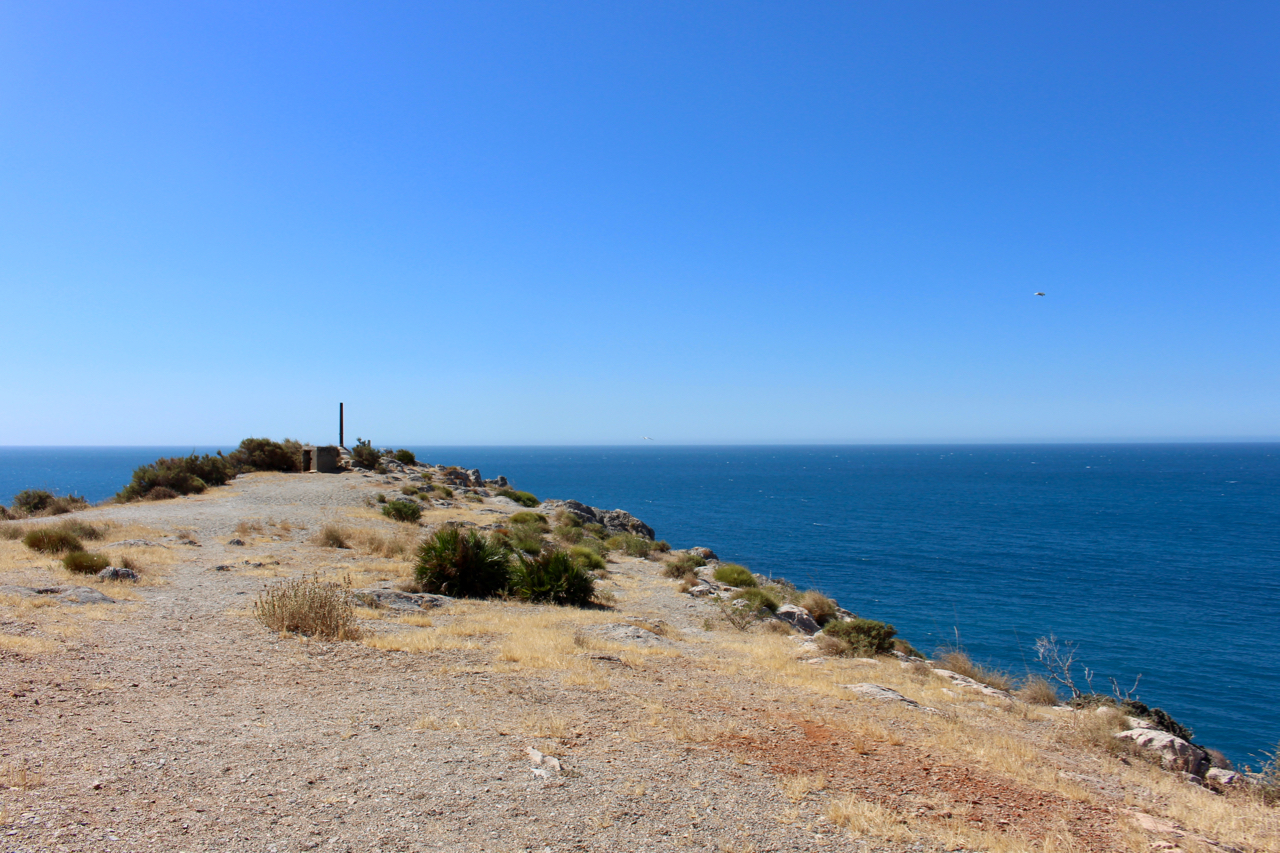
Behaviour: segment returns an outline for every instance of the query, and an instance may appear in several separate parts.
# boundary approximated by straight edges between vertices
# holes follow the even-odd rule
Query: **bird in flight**
[[[1034,295],[1042,297],[1045,296],[1045,292],[1036,292]]]
[[[653,441],[655,440],[647,436],[645,436],[644,435],[643,440]]]

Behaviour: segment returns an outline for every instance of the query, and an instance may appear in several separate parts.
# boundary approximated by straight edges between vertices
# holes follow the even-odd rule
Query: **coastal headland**
[[[769,850],[1018,851],[1280,850],[1280,813],[1244,779],[1171,742],[1168,732],[1115,710],[1038,704],[886,645],[863,655],[813,632],[809,610],[776,601],[714,560],[716,543],[684,551],[665,550],[645,523],[625,512],[534,498],[472,471],[384,459],[376,469],[324,474],[248,473],[195,495],[96,506],[61,515],[7,521],[0,543],[0,851]],[[419,543],[441,529],[501,535],[518,549],[520,534],[568,550],[586,528],[600,533],[592,601],[583,607],[531,602],[517,597],[457,598],[421,590]],[[264,626],[263,602],[290,583],[339,591],[353,621],[346,639],[327,640]],[[90,553],[106,560],[104,575],[71,571],[63,560],[23,542],[31,531],[68,524],[80,524]]]

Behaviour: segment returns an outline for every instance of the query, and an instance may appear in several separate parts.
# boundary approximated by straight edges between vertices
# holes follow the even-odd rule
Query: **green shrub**
[[[911,657],[923,659],[925,657],[921,652],[908,642],[900,638],[895,637],[893,640],[893,650]]]
[[[664,576],[672,578],[680,578],[700,567],[706,566],[706,560],[699,555],[691,552],[683,552],[668,560],[662,572]]]
[[[81,550],[68,552],[63,558],[63,563],[66,569],[74,573],[87,574],[94,574],[108,567],[109,561],[107,557],[100,554],[86,552]]]
[[[560,527],[567,528],[581,528],[583,524],[580,518],[572,513],[562,509],[557,513],[556,518],[557,523]]]
[[[166,486],[158,486],[151,489],[143,495],[142,500],[154,501],[174,499],[180,496],[178,492]]]
[[[754,575],[745,567],[738,564],[728,563],[722,563],[715,569],[714,576],[716,581],[732,586],[745,588],[758,586],[758,582]]]
[[[395,451],[393,456],[396,461],[406,465],[416,465],[416,458],[414,453],[405,449],[400,449]]]
[[[57,496],[45,490],[24,490],[13,498],[13,516],[20,517],[39,515],[48,516],[65,514],[87,508],[88,504],[84,498],[76,495]],[[10,513],[0,506],[0,518],[10,518]]]
[[[537,554],[543,549],[542,528],[536,524],[515,524],[509,528],[506,537],[509,544],[514,550],[530,554]]]
[[[421,517],[422,511],[419,505],[411,501],[393,500],[383,506],[382,511],[383,515],[396,521],[405,522],[417,522]]]
[[[99,528],[80,520],[65,520],[57,525],[57,529],[65,531],[82,540],[98,541],[104,538],[107,528]]]
[[[607,566],[606,560],[593,549],[581,546],[572,546],[568,550],[571,559],[584,570],[593,571],[605,570]]]
[[[629,533],[622,533],[609,538],[605,544],[612,550],[621,550],[630,556],[641,557],[647,557],[654,548],[654,541]]]
[[[501,496],[510,499],[523,506],[531,508],[538,506],[541,502],[531,493],[509,489],[500,489],[497,493]]]
[[[549,529],[546,516],[540,513],[531,512],[526,510],[517,512],[511,515],[508,520],[512,524],[525,524],[537,526],[540,530],[545,531]]]
[[[384,504],[387,502],[387,498],[385,494],[381,493],[377,493],[375,496],[375,501],[380,504]]]
[[[665,540],[657,540],[652,542],[652,550],[661,553],[667,553],[671,551],[671,545]]]
[[[746,588],[733,595],[731,600],[740,600],[748,602],[752,609],[757,611],[762,607],[774,613],[780,605],[779,601],[771,592],[758,588]]]
[[[31,515],[38,513],[49,507],[54,499],[54,494],[44,490],[25,490],[14,496],[12,504],[15,510]]]
[[[234,475],[234,469],[231,463],[219,453],[216,457],[211,455],[165,458],[135,469],[130,483],[116,495],[119,500],[129,501],[147,498],[153,490],[164,488],[176,494],[202,493],[207,487],[225,485]]]
[[[371,446],[371,441],[357,438],[357,446],[351,450],[352,463],[358,467],[366,469],[376,469],[380,464],[381,454]]]
[[[265,438],[246,438],[240,442],[238,448],[226,457],[237,472],[270,471],[293,473],[301,471],[301,443],[292,439],[285,439],[282,443]]]
[[[869,656],[887,653],[893,649],[893,640],[897,630],[891,625],[879,621],[855,617],[847,620],[833,620],[828,622],[822,633],[827,637],[845,644],[848,648],[846,654],[854,656]]]
[[[59,527],[43,527],[28,531],[23,538],[24,545],[33,550],[44,553],[55,554],[70,552],[83,551],[83,545],[79,538],[72,533]]]
[[[438,495],[444,498],[453,498],[454,494],[453,490],[447,486],[443,485],[434,485],[433,488]]]
[[[513,594],[527,601],[552,603],[560,605],[583,606],[589,604],[595,592],[594,579],[586,570],[574,562],[567,552],[552,549],[533,557],[520,554],[511,574],[510,589]]]
[[[577,547],[585,548],[594,552],[603,559],[607,555],[609,550],[605,543],[597,539],[590,537],[585,537],[577,543]]]
[[[494,540],[473,530],[464,531],[448,525],[436,531],[419,546],[416,556],[415,577],[422,591],[458,597],[485,598],[501,593],[508,586],[510,570],[508,553]]]
[[[272,631],[285,632],[331,640],[356,640],[361,636],[354,609],[347,591],[333,584],[321,581],[316,577],[304,577],[285,581],[263,591],[255,602],[253,610],[255,618]]]
[[[415,496],[419,494],[419,490],[413,486],[407,485],[400,488],[401,494],[408,496]]]
[[[582,541],[586,535],[581,526],[560,525],[555,528],[555,534],[562,540],[571,544],[576,544]]]

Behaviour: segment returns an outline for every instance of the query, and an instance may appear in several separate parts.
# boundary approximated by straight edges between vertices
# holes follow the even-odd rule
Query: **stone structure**
[[[301,447],[301,468],[303,472],[328,473],[336,473],[341,471],[339,453],[339,448],[335,446],[308,446]]]

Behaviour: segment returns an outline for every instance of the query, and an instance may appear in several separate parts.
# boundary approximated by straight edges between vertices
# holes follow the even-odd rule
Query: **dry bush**
[[[244,537],[255,535],[262,535],[264,532],[264,527],[260,521],[241,520],[236,526],[235,530],[238,535]]]
[[[798,773],[798,774],[785,776],[780,782],[780,786],[785,796],[793,802],[797,803],[803,800],[808,794],[825,789],[827,782],[825,775],[819,774]]]
[[[1123,712],[1113,706],[1103,706],[1095,709],[1079,710],[1072,714],[1068,739],[1076,744],[1100,749],[1110,755],[1138,754],[1142,751],[1131,741],[1117,739],[1113,735],[1128,728],[1127,717]]]
[[[25,527],[21,525],[12,523],[4,523],[0,525],[0,539],[9,540],[16,540],[22,538],[26,531]]]
[[[946,669],[997,689],[1008,691],[1014,690],[1013,678],[1004,672],[987,668],[972,661],[963,650],[951,649],[936,657],[935,661],[940,668]]]
[[[339,549],[347,549],[351,547],[348,542],[351,536],[350,531],[338,524],[329,523],[325,525],[312,539],[313,544],[325,547]]]
[[[253,605],[254,617],[271,630],[291,633],[331,640],[355,640],[361,638],[354,608],[346,591],[341,587],[312,576],[285,581],[263,591]]]
[[[835,618],[837,611],[836,603],[828,597],[814,590],[809,590],[804,593],[797,604],[810,613],[815,622],[821,626]]]
[[[409,557],[415,550],[418,543],[418,531],[416,527],[403,527],[392,532],[385,532],[369,529],[360,529],[349,533],[346,538],[348,545],[363,554],[393,559]]]
[[[1058,705],[1061,701],[1054,686],[1046,679],[1040,676],[1030,676],[1016,693],[1023,701],[1033,705],[1052,706]]]

